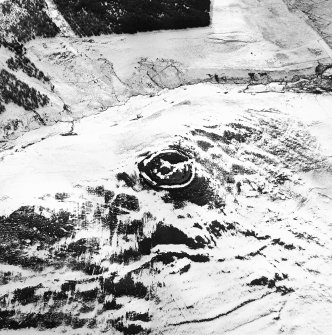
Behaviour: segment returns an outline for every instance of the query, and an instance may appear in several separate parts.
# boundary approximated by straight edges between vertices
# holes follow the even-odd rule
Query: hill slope
[[[317,34],[301,19],[289,11],[282,1],[268,1],[261,3],[244,0],[229,0],[229,2],[214,2],[212,9],[212,24],[208,27],[176,31],[159,31],[142,33],[131,35],[105,35],[87,39],[75,38],[57,9],[48,0],[49,7],[44,6],[46,16],[51,17],[57,23],[51,35],[60,30],[59,36],[47,39],[37,38],[23,45],[19,41],[14,42],[7,36],[6,44],[12,43],[11,50],[1,49],[0,66],[26,84],[48,97],[51,101],[48,105],[35,110],[47,125],[54,125],[57,121],[61,132],[71,130],[72,122],[84,116],[102,111],[111,106],[124,104],[131,96],[143,94],[153,95],[166,88],[173,88],[185,84],[208,81],[216,83],[220,82],[265,83],[276,80],[286,82],[298,81],[296,90],[314,90],[317,85],[322,87],[318,91],[328,91],[331,85],[326,77],[322,83],[315,81],[315,69],[318,61],[329,62],[329,54],[317,38]],[[11,105],[11,111],[1,115],[2,129],[9,127],[11,131],[2,133],[2,139],[5,143],[4,147],[11,147],[9,140],[25,131],[42,126],[41,122],[32,121],[36,114]],[[28,73],[43,74],[51,81],[46,82],[27,75]],[[9,68],[8,62],[17,63],[17,58],[22,65]],[[35,27],[29,37],[42,34]],[[29,16],[27,10],[15,20]],[[252,81],[250,75],[255,74],[256,79]],[[289,34],[290,27],[294,28],[293,34]],[[15,110],[21,110],[17,116]],[[261,79],[259,73],[264,74]]]
[[[76,127],[76,136],[54,136],[21,150],[17,147],[3,155],[0,167],[1,198],[0,237],[1,285],[0,289],[1,327],[15,333],[38,330],[46,333],[97,334],[108,332],[115,334],[219,334],[223,332],[238,334],[320,333],[328,334],[332,326],[330,306],[331,294],[331,226],[331,146],[329,108],[332,96],[314,96],[303,93],[300,100],[295,93],[268,93],[257,95],[239,91],[239,86],[218,86],[210,84],[200,84],[164,92],[154,98],[138,97],[130,100],[127,104],[84,119]],[[186,189],[164,190],[152,187],[139,177],[138,163],[152,153],[168,149],[179,150],[189,156],[195,167],[195,177]],[[321,108],[312,113],[318,99]]]
[[[331,252],[332,146],[330,113],[332,77],[319,69],[330,61],[330,49],[299,14],[291,12],[282,0],[236,0],[214,1],[211,26],[178,31],[165,30],[132,34],[105,35],[83,38],[77,36],[103,33],[134,27],[166,28],[191,20],[197,8],[207,18],[207,2],[189,1],[102,1],[16,0],[2,2],[3,26],[0,53],[0,328],[1,334],[124,334],[273,335],[331,334]],[[112,8],[118,13],[108,20]]]

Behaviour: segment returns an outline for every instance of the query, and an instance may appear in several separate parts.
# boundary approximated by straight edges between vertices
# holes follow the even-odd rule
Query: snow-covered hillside
[[[298,95],[293,93],[267,93],[255,95],[241,91],[239,86],[201,84],[161,92],[154,98],[144,97],[132,98],[127,104],[84,119],[75,126],[75,136],[55,136],[23,149],[18,146],[3,154],[0,170],[2,214],[10,216],[1,218],[5,247],[1,253],[3,281],[1,306],[4,327],[23,329],[31,327],[56,333],[93,334],[105,332],[131,334],[159,333],[180,334],[218,334],[222,331],[234,334],[278,334],[282,331],[294,334],[328,334],[331,326],[330,294],[331,258],[331,145],[329,108],[331,96]],[[137,164],[146,154],[169,148],[180,150],[193,157],[196,165],[195,178],[187,189],[164,191],[153,189],[139,179]]]
[[[332,329],[331,241],[332,161],[331,75],[325,70],[331,62],[331,49],[301,15],[291,12],[283,1],[217,0],[212,4],[212,26],[178,31],[163,31],[82,38],[77,37],[52,0],[47,0],[41,18],[49,17],[57,37],[38,37],[22,45],[6,41],[0,47],[0,93],[4,109],[0,114],[0,334],[174,334],[221,335],[331,334]],[[13,5],[24,18],[27,13],[19,11],[16,0]]]
[[[30,78],[19,70],[14,73],[19,79],[51,98],[51,102],[47,107],[36,110],[45,124],[51,125],[57,122],[70,121],[104,110],[110,106],[123,104],[132,96],[141,95],[153,95],[165,88],[173,88],[181,85],[205,81],[218,82],[249,82],[248,73],[267,73],[273,80],[290,81],[309,75],[314,77],[314,70],[319,62],[330,63],[329,50],[314,30],[307,25],[301,18],[290,12],[282,1],[266,1],[262,3],[243,0],[229,0],[227,1],[215,1],[212,8],[212,25],[209,27],[175,31],[162,31],[142,33],[131,35],[107,35],[85,39],[70,37],[60,37],[45,39],[36,39],[26,44],[26,56],[42,71],[50,78],[50,83],[46,84]],[[1,133],[1,137],[6,142],[31,129],[42,126],[41,122],[36,121],[34,112],[26,112],[13,105],[11,111],[1,115],[1,129],[10,129]],[[63,35],[70,35],[63,18],[54,8],[53,4],[48,6],[51,16],[57,24]],[[0,67],[10,72],[7,65],[7,60],[15,55],[1,47]],[[11,146],[8,142],[6,147]]]

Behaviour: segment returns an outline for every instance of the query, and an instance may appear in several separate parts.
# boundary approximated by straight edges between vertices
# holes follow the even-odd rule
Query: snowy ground
[[[141,151],[153,150],[161,145],[165,146],[168,141],[175,141],[176,136],[188,128],[201,127],[205,124],[226,122],[247,110],[280,110],[291,118],[295,118],[304,123],[319,141],[318,151],[324,150],[324,155],[331,156],[331,135],[329,130],[332,125],[332,119],[329,109],[332,99],[330,95],[317,96],[308,94],[282,93],[265,93],[257,94],[243,93],[244,86],[200,84],[171,90],[166,90],[152,98],[143,96],[133,98],[124,106],[111,108],[97,115],[85,118],[76,124],[75,131],[79,136],[53,136],[32,146],[22,149],[35,136],[33,131],[19,139],[16,147],[1,154],[3,158],[0,168],[2,197],[8,196],[16,200],[22,199],[31,201],[33,192],[47,193],[47,190],[61,191],[68,186],[74,185],[85,180],[102,180],[108,177],[111,172],[123,166],[133,166],[137,155]],[[13,207],[6,205],[1,209],[9,212],[19,205],[17,201]],[[42,130],[35,130],[39,137],[43,134]],[[136,120],[138,114],[143,117]],[[64,131],[70,128],[67,124]],[[49,129],[44,129],[46,134]]]
[[[310,27],[296,15],[290,13],[282,1],[214,0],[212,27],[207,28],[79,39],[74,37],[36,40],[27,45],[29,57],[46,73],[50,74],[55,87],[54,93],[35,80],[32,85],[52,96],[51,105],[40,114],[58,123],[33,130],[2,144],[0,156],[0,268],[0,326],[2,334],[35,334],[37,330],[46,334],[205,334],[297,334],[330,334],[332,329],[331,293],[332,187],[331,179],[332,135],[331,96],[285,92],[283,83],[249,86],[206,82],[212,74],[246,77],[248,72],[266,71],[279,78],[312,72],[318,60],[328,60],[330,52]],[[186,151],[195,162],[195,178],[189,188],[178,193],[151,189],[138,178],[137,163],[149,154],[170,147]],[[73,106],[70,114],[62,110],[63,101]],[[0,62],[5,65],[6,54],[1,54]],[[59,24],[64,27],[63,18],[58,17]],[[30,80],[20,72],[20,78]]]
[[[174,31],[161,31],[128,35],[103,36],[83,39],[73,37],[63,18],[49,1],[50,14],[62,31],[59,37],[52,39],[36,39],[27,44],[28,56],[41,70],[49,76],[54,87],[54,93],[51,87],[30,78],[21,72],[14,72],[17,77],[51,98],[51,105],[37,110],[47,125],[51,125],[58,121],[68,121],[68,113],[62,110],[64,103],[72,107],[69,118],[75,119],[98,112],[112,106],[124,104],[131,96],[142,94],[154,94],[164,88],[172,88],[191,83],[214,80],[216,74],[220,80],[225,76],[229,79],[236,77],[242,82],[248,80],[248,72],[267,72],[273,78],[280,80],[291,80],[294,75],[302,75],[313,74],[318,61],[330,62],[331,50],[314,30],[306,23],[304,19],[289,11],[282,0],[271,0],[262,2],[245,0],[230,0],[226,1],[214,1],[212,12],[212,23],[211,27]],[[14,106],[1,116],[0,123],[2,130],[9,124],[11,129],[21,119],[17,130],[0,132],[0,136],[6,141],[16,137],[21,133],[41,126],[34,118],[34,114]],[[7,69],[6,60],[13,55],[1,48],[0,66]],[[5,146],[10,147],[11,143]]]
[[[127,104],[83,119],[75,127],[76,136],[53,136],[23,149],[19,146],[2,154],[0,173],[2,214],[9,214],[23,205],[35,206],[33,210],[46,216],[53,211],[66,210],[74,215],[75,229],[72,235],[49,246],[36,246],[29,238],[22,248],[26,257],[38,257],[47,262],[37,272],[31,264],[24,270],[16,266],[6,266],[5,271],[15,274],[11,282],[1,287],[2,308],[9,311],[15,306],[18,320],[28,313],[41,313],[53,313],[55,319],[59,312],[76,316],[81,322],[74,334],[94,334],[105,331],[116,333],[107,320],[115,320],[118,331],[120,318],[125,326],[138,325],[154,334],[218,334],[222,333],[239,334],[329,334],[332,326],[330,305],[331,295],[331,203],[332,195],[331,172],[332,140],[330,130],[332,120],[329,109],[332,96],[283,93],[250,94],[241,91],[241,86],[199,84],[161,92],[156,97],[133,97]],[[145,152],[166,149],[170,145],[178,145],[197,157],[198,174],[207,175],[217,197],[221,198],[225,206],[222,210],[208,205],[201,206],[188,201],[177,209],[163,198],[167,192],[148,189],[139,183],[136,163]],[[128,274],[147,289],[147,297],[139,293],[113,293],[118,307],[105,311],[101,305],[113,296],[100,298],[102,288],[98,282],[108,280],[115,274],[118,282]],[[116,195],[127,194],[138,199],[139,208],[118,216],[116,228],[107,225],[112,205],[104,203],[104,190],[111,190]],[[157,240],[156,245],[148,254],[139,254],[123,263],[115,257],[124,257],[126,250],[135,250],[148,235]],[[178,229],[186,238],[181,242],[157,239],[158,223]],[[74,272],[67,269],[84,260],[85,264],[102,266],[104,273],[92,275],[83,270]],[[79,257],[73,250],[74,243],[90,243],[91,239],[100,246],[97,253],[86,248]],[[77,286],[71,293],[74,304],[58,295],[68,279]],[[17,300],[17,289],[23,286],[36,287],[34,295],[25,300]],[[115,177],[120,171],[134,177],[134,184],[129,186]],[[143,217],[143,232],[131,235],[132,224]],[[46,292],[53,292],[54,307],[41,304]],[[74,327],[72,318],[71,327],[56,324],[55,334]],[[60,250],[67,250],[66,259],[57,264]],[[135,313],[141,315],[135,322],[125,313]],[[89,191],[97,186],[103,190],[95,195]],[[226,130],[231,131],[229,141],[225,139]],[[242,140],[249,128],[253,132]],[[241,182],[241,191],[237,190],[237,182]],[[84,294],[93,297],[81,299]],[[94,319],[94,326],[87,326]]]
[[[112,62],[116,71],[121,78],[127,80],[132,74],[134,68],[137,64],[137,59],[145,57],[152,60],[157,58],[174,59],[184,66],[189,72],[189,76],[201,78],[206,78],[208,73],[244,75],[251,71],[262,71],[286,73],[286,71],[311,69],[317,64],[317,60],[329,59],[328,55],[320,43],[320,38],[306,22],[288,10],[285,4],[280,0],[257,1],[245,0],[229,0],[225,1],[214,1],[212,13],[212,26],[205,28],[200,28],[181,31],[169,31],[117,36],[104,36],[92,39],[96,42],[90,45],[80,40],[74,43],[75,47],[96,57],[98,52]]]

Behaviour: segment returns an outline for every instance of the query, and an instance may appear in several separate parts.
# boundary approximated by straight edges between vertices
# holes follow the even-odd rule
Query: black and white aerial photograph
[[[332,335],[332,0],[0,0],[0,335]]]

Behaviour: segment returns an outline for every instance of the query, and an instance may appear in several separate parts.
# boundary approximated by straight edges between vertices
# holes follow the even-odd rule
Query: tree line
[[[12,102],[22,107],[26,110],[34,110],[40,107],[42,107],[49,103],[49,99],[46,95],[41,93],[34,88],[30,86],[16,78],[16,76],[10,73],[3,68],[0,72],[0,106],[1,104],[0,110],[2,113],[5,109],[1,101],[6,104]]]
[[[3,39],[10,35],[13,40],[24,43],[38,36],[43,37],[54,37],[59,33],[59,29],[48,15],[46,9],[46,5],[45,0],[12,0],[0,4],[0,16],[6,17],[12,13],[14,8],[17,7],[22,8],[20,15],[15,19],[13,24],[7,24],[4,28],[0,35]]]
[[[35,65],[30,59],[23,55],[17,55],[16,53],[15,57],[10,57],[7,61],[8,68],[14,71],[20,70],[20,69],[28,75],[28,76],[33,77],[41,81],[45,82],[49,82],[50,78],[44,74],[44,72],[38,69]]]
[[[206,26],[210,24],[210,0],[180,0],[176,1],[172,0],[54,0],[59,10],[68,22],[76,34],[80,36],[88,36],[115,33],[132,33],[155,30],[166,29],[176,29]]]

